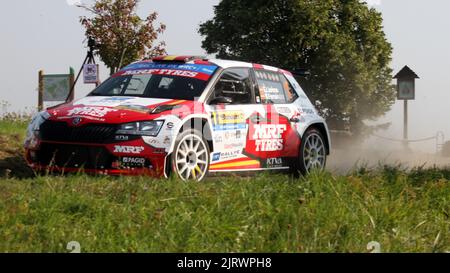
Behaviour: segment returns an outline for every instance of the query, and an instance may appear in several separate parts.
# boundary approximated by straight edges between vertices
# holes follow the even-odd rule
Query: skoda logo
[[[77,125],[78,125],[82,122],[82,118],[78,117],[75,117],[74,119],[73,117],[72,124],[76,126]]]

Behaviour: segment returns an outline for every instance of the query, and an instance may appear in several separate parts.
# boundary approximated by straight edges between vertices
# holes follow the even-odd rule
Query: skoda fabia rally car
[[[36,115],[29,126],[25,145],[27,162],[34,170],[48,170],[56,172],[83,172],[116,175],[146,175],[165,177],[174,174],[183,180],[202,181],[209,173],[268,170],[290,170],[304,174],[315,168],[320,169],[325,167],[330,144],[327,126],[290,72],[268,66],[234,61],[214,60],[184,56],[166,56],[131,64],[111,77],[84,98],[49,109]]]

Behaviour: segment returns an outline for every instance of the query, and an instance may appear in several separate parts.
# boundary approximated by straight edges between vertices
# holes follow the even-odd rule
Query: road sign
[[[38,102],[38,110],[43,110],[45,102],[64,102],[69,94],[74,81],[74,72],[71,67],[69,74],[51,74],[45,75],[43,71],[39,71],[39,79]]]
[[[419,78],[415,72],[411,70],[408,66],[406,66],[393,78],[398,80],[397,81],[397,92],[398,92],[397,96],[399,100],[415,100],[415,79]]]
[[[404,145],[407,150],[408,148],[408,100],[415,100],[415,80],[419,78],[417,74],[406,65],[393,79],[397,79],[397,93],[398,99],[404,101]]]
[[[96,64],[85,64],[83,68],[83,75],[84,83],[87,84],[97,84],[99,81],[99,72],[98,65]]]
[[[70,88],[70,75],[44,75],[43,78],[43,87],[44,85],[43,100],[45,102],[64,101],[68,95]]]

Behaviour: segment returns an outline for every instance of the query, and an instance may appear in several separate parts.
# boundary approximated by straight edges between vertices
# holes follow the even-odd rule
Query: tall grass
[[[384,252],[442,252],[450,250],[449,196],[448,173],[438,177],[434,177],[434,171],[418,170],[423,178],[419,181],[410,178],[411,174],[386,169],[374,172],[336,177],[328,173],[315,173],[306,178],[296,180],[284,175],[259,175],[255,177],[214,178],[204,183],[185,183],[174,180],[153,180],[146,178],[121,178],[80,176],[58,177],[41,177],[21,181],[10,179],[0,181],[0,252],[64,252],[68,241],[79,241],[84,252],[365,252],[367,243],[371,241],[379,241]]]
[[[25,130],[27,126],[31,119],[33,111],[26,110],[21,112],[8,112],[7,109],[9,104],[4,101],[0,101],[0,106],[3,110],[0,113],[0,136],[17,135],[22,136],[25,134]]]

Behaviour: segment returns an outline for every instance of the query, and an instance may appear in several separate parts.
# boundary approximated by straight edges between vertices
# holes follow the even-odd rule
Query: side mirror
[[[232,104],[233,102],[234,101],[230,98],[228,97],[224,97],[220,96],[222,97],[217,97],[211,100],[210,103],[211,105],[226,104]]]

